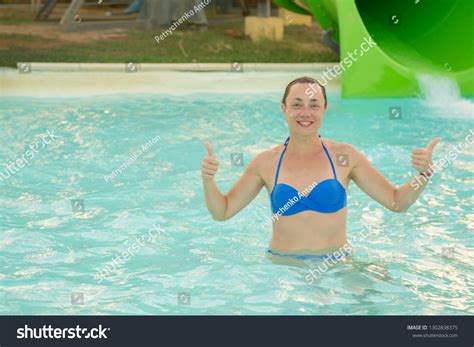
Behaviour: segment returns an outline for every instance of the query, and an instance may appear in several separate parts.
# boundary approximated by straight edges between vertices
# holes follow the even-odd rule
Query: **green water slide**
[[[341,64],[342,94],[347,97],[395,97],[416,96],[420,94],[418,75],[445,76],[456,80],[462,95],[474,96],[474,0],[272,0],[279,6],[297,13],[313,15],[325,31],[333,29],[332,39],[339,43]],[[372,38],[376,45],[364,52],[361,48],[361,43]],[[362,48],[366,49],[369,44],[365,43]]]

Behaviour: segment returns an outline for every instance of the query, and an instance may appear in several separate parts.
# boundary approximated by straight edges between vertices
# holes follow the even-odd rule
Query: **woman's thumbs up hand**
[[[205,146],[208,152],[202,163],[202,168],[201,172],[203,180],[213,180],[216,172],[218,171],[218,161],[215,155],[211,145],[209,143],[205,143]]]
[[[431,140],[431,141],[426,148],[417,148],[413,150],[412,157],[412,167],[418,171],[424,173],[430,171],[433,163],[432,160],[432,154],[435,147],[442,139],[438,137]]]

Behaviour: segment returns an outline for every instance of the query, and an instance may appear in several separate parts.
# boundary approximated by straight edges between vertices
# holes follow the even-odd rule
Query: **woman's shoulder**
[[[349,143],[337,142],[322,138],[322,140],[331,156],[336,156],[336,161],[339,155],[347,155],[351,164],[352,165],[356,165],[360,162],[364,160],[365,157],[363,153],[356,148],[356,147]]]
[[[322,141],[329,151],[333,152],[344,153],[352,153],[355,151],[357,151],[355,147],[351,144],[343,142],[338,142],[325,138],[321,138]]]
[[[267,149],[262,151],[258,153],[256,157],[258,157],[260,161],[265,162],[273,161],[275,158],[279,157],[283,149],[284,145],[283,144],[279,144]]]
[[[259,152],[255,155],[252,161],[253,165],[261,169],[266,167],[273,166],[274,162],[277,161],[283,149],[283,144],[279,144],[275,146]]]

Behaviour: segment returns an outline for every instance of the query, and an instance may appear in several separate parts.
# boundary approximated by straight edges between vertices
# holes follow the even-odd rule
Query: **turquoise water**
[[[435,176],[416,204],[407,213],[399,214],[385,210],[351,183],[348,199],[348,235],[356,253],[350,262],[334,264],[310,283],[305,277],[320,264],[311,262],[294,266],[276,264],[268,259],[265,252],[271,236],[271,227],[262,225],[270,216],[268,195],[265,190],[240,214],[226,222],[214,222],[205,209],[200,177],[200,165],[205,152],[202,141],[211,143],[221,164],[216,181],[222,190],[227,190],[243,171],[244,166],[232,165],[230,156],[241,153],[245,165],[257,153],[285,140],[287,132],[279,107],[280,94],[250,95],[194,95],[190,96],[118,95],[83,98],[46,99],[7,97],[0,98],[1,171],[0,190],[0,314],[247,314],[429,314],[473,314],[474,214],[472,210],[474,181],[473,146],[464,139],[473,127],[472,101],[464,100],[457,106],[432,108],[427,102],[415,99],[342,100],[337,92],[330,92],[329,107],[321,132],[323,137],[353,144],[394,184],[402,184],[415,174],[410,167],[411,149],[428,145],[431,137],[442,136],[444,141],[436,148],[435,159],[447,156],[455,144],[462,147],[456,159]],[[8,176],[3,165],[24,156],[26,164]],[[389,119],[389,107],[401,107],[401,119]],[[27,152],[28,146],[38,140],[40,145],[35,152]],[[42,146],[42,139],[49,129],[55,134]],[[122,165],[122,173],[111,174]]]

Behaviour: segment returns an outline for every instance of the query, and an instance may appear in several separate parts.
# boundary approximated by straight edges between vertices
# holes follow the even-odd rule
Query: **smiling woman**
[[[210,144],[205,143],[208,153],[202,164],[202,175],[206,205],[213,218],[220,221],[233,217],[253,200],[264,186],[270,194],[272,212],[282,218],[273,218],[273,233],[268,252],[272,254],[286,256],[292,253],[314,255],[327,254],[328,249],[343,248],[347,243],[346,227],[347,213],[347,192],[350,181],[354,181],[366,194],[386,208],[394,212],[406,211],[416,200],[427,184],[427,178],[417,189],[413,189],[412,183],[420,178],[416,176],[398,188],[387,181],[381,173],[374,168],[363,154],[350,144],[335,142],[320,136],[319,132],[327,107],[327,100],[324,87],[315,79],[308,77],[301,77],[290,82],[285,90],[281,105],[281,110],[285,117],[290,135],[284,144],[258,154],[249,164],[245,172],[226,194],[221,193],[213,179],[218,168],[218,162]],[[432,151],[440,139],[435,137],[426,148],[414,149],[412,157],[412,166],[425,178],[432,162]],[[308,194],[294,201],[305,187],[315,184],[313,188]]]

